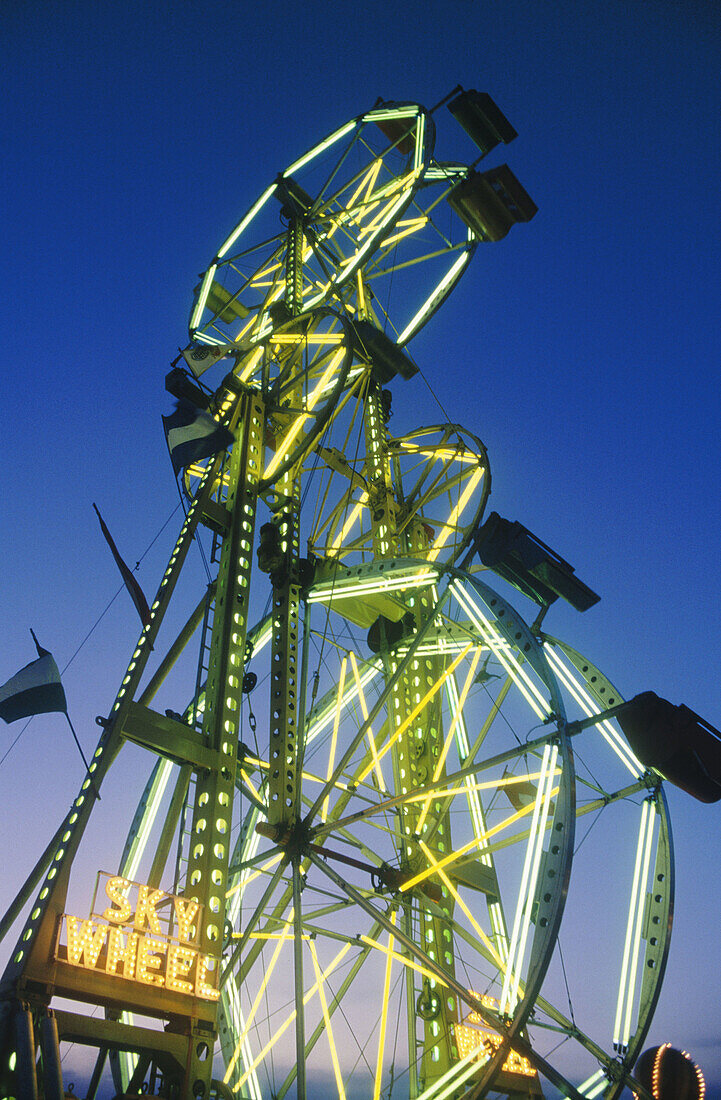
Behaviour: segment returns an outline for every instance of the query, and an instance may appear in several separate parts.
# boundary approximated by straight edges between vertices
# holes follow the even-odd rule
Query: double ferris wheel
[[[619,1097],[627,1089],[657,1001],[667,956],[673,900],[672,842],[661,777],[638,761],[613,717],[623,700],[604,674],[570,645],[546,632],[544,613],[559,596],[583,611],[597,599],[565,561],[519,524],[485,512],[491,483],[488,455],[476,434],[446,420],[394,435],[391,415],[420,382],[407,345],[442,305],[477,250],[533,216],[536,207],[506,164],[478,172],[478,161],[517,135],[488,95],[455,89],[448,108],[478,147],[473,165],[442,161],[435,155],[436,113],[415,104],[381,103],[336,130],[276,177],[223,242],[196,288],[184,365],[169,374],[167,387],[233,433],[233,446],[184,466],[188,512],[77,798],[26,893],[35,897],[4,975],[3,1097],[63,1096],[59,1053],[66,1042],[83,1043],[97,1052],[86,1100],[102,1094],[108,1056],[117,1094],[256,1100],[323,1096],[367,1100],[505,1097]],[[107,773],[121,771],[128,742],[147,750],[150,774],[136,811],[109,848],[89,918],[66,913],[70,874]],[[210,546],[211,576],[171,635],[170,623],[189,586],[179,583],[194,538]],[[154,706],[177,662],[186,667],[194,655],[172,708]],[[508,600],[509,584],[537,606],[532,625]]]

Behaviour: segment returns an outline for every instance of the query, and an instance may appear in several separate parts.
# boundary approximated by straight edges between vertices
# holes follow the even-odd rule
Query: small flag
[[[138,582],[133,573],[123,560],[119,553],[104,521],[94,502],[93,507],[98,517],[102,532],[108,544],[126,587],[140,616],[143,626],[147,626],[150,621],[150,610],[146,599]]]
[[[7,723],[37,714],[53,712],[67,713],[67,704],[57,665],[50,652],[40,646],[32,630],[30,630],[38,653],[38,658],[25,666],[14,676],[0,687],[0,717]]]
[[[209,414],[186,402],[178,401],[176,411],[168,417],[162,417],[166,437],[171,459],[176,475],[185,467],[201,459],[211,457],[230,446],[234,440],[232,433]]]
[[[208,369],[233,352],[237,354],[238,350],[237,346],[232,344],[218,345],[191,344],[185,349],[181,353],[185,361],[195,376],[199,377]]]

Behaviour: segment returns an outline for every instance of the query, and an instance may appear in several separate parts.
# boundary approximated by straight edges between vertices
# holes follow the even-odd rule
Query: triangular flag
[[[37,714],[52,712],[62,712],[67,714],[67,704],[57,665],[50,652],[40,646],[33,632],[31,631],[39,657],[25,666],[14,676],[0,687],[0,717],[7,723]]]
[[[185,467],[201,459],[211,457],[230,446],[234,440],[232,433],[209,414],[186,402],[178,401],[175,413],[162,418],[171,459],[176,475]]]
[[[98,517],[102,532],[110,548],[123,580],[136,608],[144,626],[148,625],[150,621],[150,610],[146,599],[138,582],[133,573],[121,557],[104,521],[94,502],[93,507]]]

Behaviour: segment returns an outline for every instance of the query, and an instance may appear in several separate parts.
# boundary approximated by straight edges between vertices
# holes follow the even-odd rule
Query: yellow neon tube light
[[[308,731],[308,742],[314,740],[322,731],[332,719],[334,711],[334,703],[325,707],[321,713],[316,716]],[[361,678],[361,686],[363,687],[378,675],[380,670],[377,666],[371,665],[365,672]],[[346,704],[349,705],[357,696],[357,688],[350,688],[347,695]]]
[[[406,803],[424,801],[429,798],[453,797],[459,794],[484,790],[494,790],[533,781],[539,779],[542,773],[536,772],[498,779],[493,781],[467,783],[456,786],[434,790],[430,795],[423,793],[409,795],[402,801]],[[555,768],[553,774],[557,776],[561,774],[561,768]],[[599,805],[604,805],[603,800],[599,800]]]
[[[374,219],[367,225],[359,230],[359,240],[370,234],[378,234],[390,220],[404,200],[406,195],[402,194],[390,208],[382,209],[377,212]],[[363,216],[365,216],[404,188],[407,183],[413,178],[414,173],[410,173],[396,179],[378,190],[375,194],[375,201],[363,211]],[[362,251],[366,251],[370,244],[367,240]],[[343,262],[347,264],[352,261],[354,257],[349,257]]]
[[[340,533],[336,540],[328,547],[329,551],[337,551],[341,549],[347,535],[361,514],[368,499],[368,494],[364,491],[361,498],[356,505],[345,521]]]
[[[446,873],[438,864],[426,843],[419,839],[419,844],[426,857],[465,915],[478,936],[485,946],[500,969],[505,969],[500,957],[491,941],[475,919],[459,893]]]
[[[365,292],[362,274],[359,269],[357,273],[358,307],[358,312],[359,316],[365,316],[366,310],[366,305]]]
[[[419,1095],[418,1100],[439,1100],[446,1095],[449,1090],[453,1091],[461,1083],[457,1078],[470,1068],[471,1072],[476,1072],[478,1065],[476,1057],[477,1052],[475,1049],[454,1065],[444,1074],[429,1086],[423,1093]],[[467,1079],[463,1075],[463,1080]]]
[[[237,1062],[243,1044],[262,999],[263,994],[269,982],[283,946],[287,939],[293,936],[293,932],[290,926],[293,919],[292,909],[282,935],[274,951],[270,962],[267,968],[245,1023],[244,1028],[236,1044],[233,1055],[229,1063],[223,1080],[226,1085],[230,1078]]]
[[[384,978],[381,1015],[379,1031],[379,1038],[373,1094],[373,1100],[380,1100],[380,1095],[387,1022],[390,994],[390,983],[393,958],[392,954],[394,939],[393,933],[389,933],[388,948]],[[396,911],[393,911],[390,918],[394,926],[396,922]]]
[[[294,1009],[262,1049],[240,1079],[233,1087],[233,1091],[237,1092],[245,1082],[248,1077],[263,1060],[265,1056],[281,1037],[294,1021],[297,1013]],[[323,980],[327,979],[350,949],[352,944],[347,943],[333,959],[322,975]],[[317,982],[308,990],[303,999],[303,1005],[307,1005],[317,989]],[[226,1078],[223,1083],[227,1083]]]
[[[292,444],[296,439],[305,423],[310,417],[311,412],[319,398],[326,383],[332,377],[345,352],[339,349],[331,359],[328,366],[312,393],[308,396],[306,404],[307,412],[298,415],[292,427],[284,438],[273,459],[265,472],[265,477],[271,476],[288,452]]]
[[[429,561],[434,561],[451,535],[459,517],[465,508],[476,486],[482,478],[484,473],[483,468],[478,468],[472,475],[467,486],[449,516],[444,526],[435,541],[433,549],[428,556]]]
[[[390,574],[380,578],[370,578],[364,581],[356,578],[340,581],[325,583],[309,593],[308,602],[325,602],[329,600],[397,591],[427,586],[436,575],[435,571],[425,569],[412,573],[405,572],[395,576]]]
[[[378,108],[367,113],[364,117],[363,121],[380,121],[401,118],[414,117],[418,113],[416,107],[392,108]]]
[[[460,451],[447,448],[438,448],[432,449],[426,444],[416,444],[401,440],[398,447],[409,454],[414,454],[431,459],[439,459],[445,461],[454,461],[469,464],[478,462],[482,455],[466,450]]]
[[[477,648],[473,655],[460,698],[459,697],[451,725],[432,776],[432,781],[436,782],[439,778],[442,771],[459,722],[461,720],[463,708],[471,685],[480,656],[481,650]],[[419,818],[415,831],[420,834],[426,819],[434,795],[428,795]]]
[[[361,935],[359,938],[361,942],[378,950],[398,961],[407,967],[417,972],[423,976],[432,979],[443,987],[447,987],[447,983],[434,972],[418,963],[414,960],[400,953],[365,935]]]
[[[320,968],[314,943],[311,939],[310,950],[318,989],[318,993],[325,1025],[338,1092],[339,1100],[345,1100],[345,1091],[332,1029],[331,1022],[325,995],[323,978]]]
[[[350,650],[350,659],[358,697],[364,722],[367,722],[369,714],[363,691],[356,658],[354,652]],[[377,780],[379,784],[379,790],[384,791],[386,788],[374,738],[372,728],[368,725],[367,735],[369,746],[373,760]]]
[[[481,845],[491,837],[507,828],[523,817],[528,816],[534,810],[534,804],[529,802],[529,805],[514,813],[486,831],[480,836],[469,842],[437,862],[436,868],[429,868],[403,883],[400,887],[401,892],[410,889],[431,875],[438,868],[447,866],[476,847]],[[558,788],[551,792],[552,797],[558,792]]]
[[[605,1089],[608,1084],[608,1078],[605,1073],[604,1069],[599,1069],[578,1087],[579,1093],[591,1100],[599,1095]]]
[[[272,337],[272,341],[273,345],[293,344],[312,345],[329,345],[342,343],[344,339],[344,333],[316,333],[307,334],[297,333],[280,333]]]
[[[418,715],[438,692],[445,682],[472,647],[472,643],[469,643],[454,660],[411,712],[392,734],[377,756],[378,761],[387,753]],[[357,780],[358,784],[363,781],[372,769],[374,763],[370,763],[361,773]]]
[[[366,184],[366,194],[362,202],[368,202],[371,190],[376,180],[382,164],[381,158],[377,158],[369,167],[361,179],[356,190],[346,204],[344,212],[332,218],[333,223],[324,240],[330,240],[338,228],[345,224],[353,224],[360,225],[360,219],[366,216],[378,203],[354,215],[352,212],[360,194]]]
[[[389,247],[404,238],[414,233],[427,224],[429,220],[427,216],[423,216],[412,219],[404,219],[396,223],[396,227],[399,231],[386,238],[381,242],[380,247],[383,248]]]
[[[266,861],[255,871],[250,873],[238,883],[226,892],[226,900],[241,890],[252,881],[260,876],[266,871],[280,862],[283,857],[283,851],[276,854]]]
[[[343,692],[345,681],[347,665],[347,656],[341,663],[340,675],[336,697],[336,702],[332,735],[326,777],[326,783],[330,780],[333,773],[340,717],[343,703]],[[324,823],[327,817],[330,795],[330,791],[324,799],[321,810],[321,819]]]
[[[470,791],[468,799],[468,803],[476,836],[480,835],[485,829],[485,821],[478,791]],[[469,740],[465,720],[463,717],[458,725],[456,735],[459,754],[459,760],[467,760],[469,755]],[[447,692],[453,713],[459,709],[459,703],[458,690],[455,677],[451,677],[447,683]],[[482,851],[480,857],[482,862],[488,866],[492,866],[492,861],[489,855]]]

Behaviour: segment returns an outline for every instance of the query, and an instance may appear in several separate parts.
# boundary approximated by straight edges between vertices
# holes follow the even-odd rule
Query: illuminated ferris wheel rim
[[[355,140],[368,123],[400,125],[401,133],[387,146],[391,150],[402,147],[413,131],[413,145],[405,176],[381,198],[392,199],[384,214],[365,235],[365,240],[339,267],[329,278],[327,285],[303,303],[303,313],[320,305],[352,276],[396,222],[411,201],[415,190],[431,161],[435,140],[435,126],[429,112],[419,104],[401,103],[374,107],[334,130],[304,154],[292,162],[260,195],[226,239],[213,258],[202,279],[191,312],[189,326],[191,338],[206,343],[220,343],[224,342],[203,332],[199,324],[207,303],[218,267],[273,196],[281,193],[292,174],[299,172],[324,153],[352,134]],[[246,345],[251,346],[269,332],[273,325],[268,318],[259,317],[259,324],[252,336],[246,336]],[[318,201],[304,212],[312,218]]]

